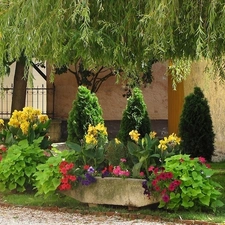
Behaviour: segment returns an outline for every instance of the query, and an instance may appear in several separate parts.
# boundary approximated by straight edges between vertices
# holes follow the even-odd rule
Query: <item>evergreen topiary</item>
[[[203,93],[199,87],[194,87],[194,93],[192,93],[185,98],[185,101],[180,119],[179,130],[179,134],[182,140],[182,145],[181,145],[183,153],[191,155],[191,157],[204,157],[207,161],[211,161],[214,150],[214,141],[215,135],[213,129],[212,121],[209,107],[208,102]]]
[[[67,129],[68,127],[68,136],[67,141],[73,142],[79,144],[80,144],[80,142],[83,138],[88,129],[89,123],[93,126],[95,126],[99,123],[104,124],[104,121],[102,115],[102,110],[99,104],[97,96],[84,86],[79,86],[76,98],[73,103],[72,109],[69,114]]]
[[[129,132],[133,130],[137,130],[140,135],[140,137],[145,137],[143,136],[147,133],[148,134],[151,130],[151,125],[147,110],[147,108],[143,98],[142,92],[138,87],[134,88],[131,95],[128,99],[127,105],[125,110],[124,110],[122,119],[118,135],[118,139],[125,144],[126,144],[128,140],[131,140],[129,134]]]

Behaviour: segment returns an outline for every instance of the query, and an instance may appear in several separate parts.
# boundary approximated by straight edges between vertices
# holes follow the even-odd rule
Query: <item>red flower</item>
[[[71,185],[69,183],[65,183],[63,185],[62,183],[59,187],[58,186],[59,190],[70,190],[71,189]]]
[[[67,163],[69,164],[65,165],[65,168],[68,170],[72,169],[74,166],[74,164],[72,163]]]
[[[158,192],[161,190],[159,186],[155,186],[154,189]]]
[[[158,181],[159,180],[155,179],[152,181],[152,185],[155,187],[157,185]]]
[[[156,168],[155,167],[153,171],[155,175],[156,174],[157,174],[159,170],[157,167]]]
[[[77,178],[75,177],[77,176],[71,175],[70,174],[69,179],[72,181],[76,181]]]
[[[60,172],[65,175],[66,173],[67,175],[67,170],[64,166],[63,168],[60,168]]]
[[[161,193],[161,195],[165,195],[167,191],[167,190],[168,189],[164,188]]]
[[[89,165],[85,165],[83,166],[84,170],[88,170],[90,166]]]
[[[173,177],[173,173],[171,172],[167,172],[166,175],[167,179],[172,179]]]
[[[111,174],[112,173],[114,168],[114,166],[113,165],[109,165],[108,170]]]
[[[167,203],[168,201],[169,203],[170,197],[166,194],[162,196],[162,200]]]
[[[170,184],[168,188],[170,192],[171,190],[171,192],[175,190],[176,187],[174,183],[173,182],[171,183]]]
[[[61,183],[65,184],[68,183],[69,180],[67,176],[66,176],[61,179]]]
[[[67,162],[66,161],[62,161],[59,166],[60,169],[66,166],[67,164]]]
[[[166,173],[162,173],[159,175],[159,179],[164,180],[168,179],[167,178],[167,174]]]
[[[102,170],[102,174],[103,174],[107,171],[107,167],[106,167]]]
[[[0,148],[4,153],[7,149],[5,145],[0,145]]]
[[[181,183],[181,181],[179,180],[174,180],[173,183],[174,183],[176,187],[180,185]]]
[[[211,168],[211,165],[209,164],[205,164],[207,168]]]

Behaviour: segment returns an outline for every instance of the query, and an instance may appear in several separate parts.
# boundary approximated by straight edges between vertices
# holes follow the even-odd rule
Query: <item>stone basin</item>
[[[76,188],[67,191],[63,191],[62,193],[79,201],[83,203],[87,203],[90,205],[106,204],[107,205],[116,205],[132,207],[140,207],[150,205],[159,202],[159,200],[152,196],[149,198],[143,194],[144,190],[142,186],[143,179],[124,178],[107,177],[103,178],[97,177],[97,181],[90,185],[86,186],[79,184]]]

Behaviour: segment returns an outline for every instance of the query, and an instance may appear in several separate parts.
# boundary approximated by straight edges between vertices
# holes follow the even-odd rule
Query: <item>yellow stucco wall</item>
[[[212,79],[208,73],[207,75],[204,71],[206,63],[204,62],[200,62],[202,63],[193,63],[191,73],[187,78],[184,83],[184,95],[186,96],[192,92],[195,86],[199,86],[202,90],[209,103],[211,115],[213,123],[214,131],[216,135],[215,138],[215,147],[216,151],[225,153],[225,84],[221,84],[218,79]]]

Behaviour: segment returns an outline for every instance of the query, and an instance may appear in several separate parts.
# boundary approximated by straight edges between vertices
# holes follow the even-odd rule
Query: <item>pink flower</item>
[[[149,172],[154,170],[154,166],[150,166],[148,169]]]
[[[175,190],[176,187],[174,183],[173,182],[171,183],[170,184],[168,188],[170,192],[171,190],[171,192]]]
[[[167,203],[168,201],[169,203],[170,197],[166,194],[162,196],[162,200]]]
[[[142,178],[144,176],[144,172],[140,172],[139,176],[140,175]]]
[[[198,158],[201,163],[205,164],[206,163],[206,159],[204,157],[200,157]]]
[[[125,158],[121,158],[120,161],[122,162],[126,162],[126,159]]]
[[[117,176],[119,176],[121,170],[120,166],[116,166],[113,170],[113,174]]]
[[[155,179],[152,181],[152,185],[155,186],[157,185],[158,181],[159,180]]]
[[[167,175],[167,179],[172,179],[173,177],[173,173],[171,172],[167,172],[166,175]]]

